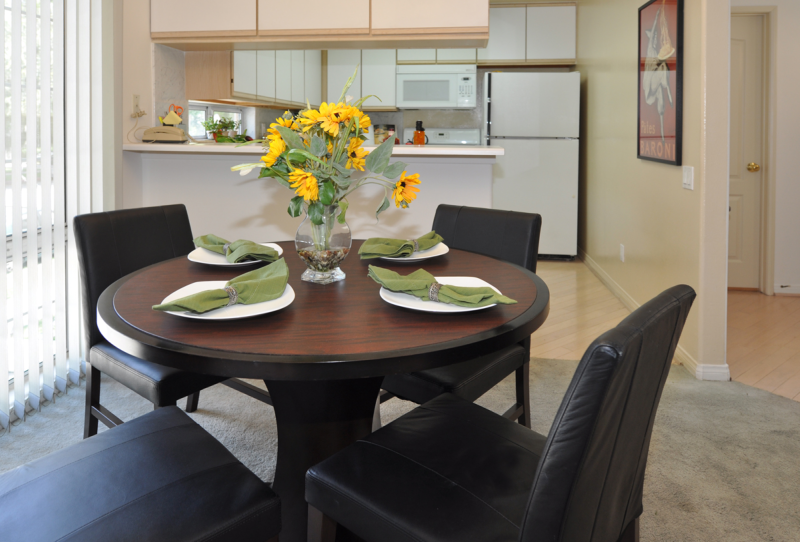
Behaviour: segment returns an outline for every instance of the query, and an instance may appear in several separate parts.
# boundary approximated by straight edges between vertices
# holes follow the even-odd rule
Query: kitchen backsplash
[[[154,95],[153,103],[156,115],[146,124],[159,125],[158,118],[166,116],[172,104],[185,109],[182,118],[184,122],[181,128],[185,128],[188,111],[188,101],[186,101],[184,52],[164,45],[155,44],[153,53]]]

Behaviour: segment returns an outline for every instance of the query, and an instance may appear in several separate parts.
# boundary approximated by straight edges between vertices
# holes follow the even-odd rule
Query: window
[[[206,130],[203,124],[206,120],[207,116],[207,112],[205,108],[196,108],[189,107],[189,135],[195,138],[207,138]]]
[[[216,123],[223,119],[229,119],[236,123],[237,130],[242,131],[241,123],[243,118],[244,109],[240,107],[217,104],[210,104],[198,102],[189,102],[189,134],[196,139],[203,139],[207,138],[207,132],[202,123],[209,119],[213,119]]]

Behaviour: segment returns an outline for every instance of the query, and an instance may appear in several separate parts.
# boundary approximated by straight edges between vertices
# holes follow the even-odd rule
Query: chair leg
[[[530,367],[530,363],[526,362],[516,370],[516,403],[522,406],[522,413],[518,420],[518,422],[528,428],[531,428],[530,395],[530,380],[529,375]]]
[[[639,516],[629,523],[629,524],[617,542],[639,542]]]
[[[156,410],[160,408],[171,406],[175,406],[177,402],[175,401],[171,401],[173,402],[165,402],[161,404],[154,404],[154,410]]]
[[[98,419],[92,413],[92,407],[96,408],[100,406],[99,402],[100,398],[100,384],[101,372],[95,368],[87,361],[85,365],[86,371],[85,423],[84,424],[84,438],[88,438],[97,434],[98,430]]]
[[[185,411],[188,413],[192,413],[196,411],[198,407],[199,398],[200,392],[195,392],[197,393],[190,394],[187,398],[186,406]]]
[[[381,428],[382,424],[380,414],[380,408],[381,402],[380,396],[376,399],[376,403],[373,415],[372,431],[374,432]]]
[[[327,516],[311,505],[308,506],[308,515],[307,542],[335,542],[336,538],[337,524],[334,520]]]

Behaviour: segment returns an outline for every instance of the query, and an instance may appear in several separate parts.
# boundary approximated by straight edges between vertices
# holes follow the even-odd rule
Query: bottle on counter
[[[413,137],[413,145],[426,145],[426,138],[425,131],[422,125],[422,121],[416,121],[416,126],[415,131]]]

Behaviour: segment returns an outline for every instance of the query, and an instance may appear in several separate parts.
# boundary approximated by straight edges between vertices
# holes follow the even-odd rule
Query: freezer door
[[[539,254],[566,256],[577,256],[579,140],[501,140],[496,143],[505,149],[505,155],[498,156],[493,168],[493,208],[498,209],[537,213],[542,216],[542,228],[539,249]]]
[[[490,84],[489,96],[490,100],[488,113],[485,120],[491,122],[489,126],[491,136],[500,137],[579,137],[580,103],[580,73],[486,73],[484,85]],[[491,142],[492,145],[502,146],[501,142]]]

